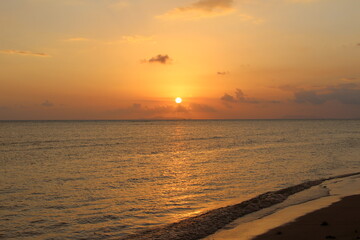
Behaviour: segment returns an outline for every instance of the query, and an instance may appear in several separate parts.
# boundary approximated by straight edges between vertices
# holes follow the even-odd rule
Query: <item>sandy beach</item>
[[[247,215],[234,221],[210,236],[203,239],[205,240],[242,240],[295,239],[304,239],[308,240],[315,239],[360,239],[360,235],[358,233],[360,229],[360,175],[353,176],[337,179],[331,179],[311,188],[295,194],[291,196],[283,202],[262,210]]]
[[[302,240],[339,239],[343,240],[360,239],[360,195],[344,197],[341,201],[334,203],[330,206],[308,214],[299,218],[295,221],[273,229],[264,234],[254,238],[254,240]]]

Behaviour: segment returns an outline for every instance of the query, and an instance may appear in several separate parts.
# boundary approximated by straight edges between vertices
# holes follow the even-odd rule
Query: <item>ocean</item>
[[[360,171],[360,120],[180,120],[168,121],[0,121],[0,239],[113,239],[201,214],[209,210],[241,202],[263,193],[281,189],[306,181]]]

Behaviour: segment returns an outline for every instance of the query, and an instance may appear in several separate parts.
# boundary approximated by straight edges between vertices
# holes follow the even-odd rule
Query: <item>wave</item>
[[[195,240],[203,238],[214,233],[218,230],[237,219],[246,215],[282,202],[292,195],[305,190],[329,180],[359,175],[360,171],[355,173],[348,174],[306,182],[279,190],[265,193],[246,201],[237,204],[215,209],[194,217],[187,218],[178,222],[150,229],[134,234],[120,238],[122,240],[144,240],[149,239],[166,240],[170,239],[175,240]]]

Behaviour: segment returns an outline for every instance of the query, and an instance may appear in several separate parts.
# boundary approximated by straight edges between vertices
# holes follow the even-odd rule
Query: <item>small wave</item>
[[[140,183],[152,181],[156,181],[153,179],[147,178],[143,177],[145,178],[131,178],[127,179],[128,182],[135,183]]]
[[[102,227],[95,230],[95,232],[101,232],[114,234],[114,232],[119,232],[123,230],[124,229],[131,227],[130,225],[118,225],[114,226]]]
[[[85,180],[85,178],[83,177],[77,177],[73,178],[58,178],[55,180],[60,181],[67,182],[68,181],[72,181]]]
[[[93,224],[105,222],[113,220],[118,220],[119,218],[118,216],[112,215],[104,215],[102,216],[87,217],[85,218],[76,219],[76,222],[80,224]]]
[[[222,139],[226,137],[218,136],[214,136],[212,137],[206,137],[192,138],[183,139],[185,140],[192,141],[201,140],[205,140],[218,139]]]
[[[31,224],[40,224],[48,222],[47,220],[43,219],[40,219],[36,220],[30,221]]]
[[[50,230],[54,230],[60,228],[68,227],[70,224],[66,222],[58,222],[60,223],[56,223],[45,227],[43,227]]]
[[[14,205],[0,205],[0,210],[18,210],[23,209],[29,205],[21,204],[16,204]]]

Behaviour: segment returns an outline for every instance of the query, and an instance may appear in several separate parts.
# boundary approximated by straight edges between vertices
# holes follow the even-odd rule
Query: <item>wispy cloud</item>
[[[227,75],[231,73],[228,71],[218,71],[217,74],[220,75]]]
[[[80,37],[75,37],[73,38],[69,38],[64,40],[64,41],[71,42],[82,42],[89,41],[92,39]]]
[[[133,35],[125,35],[120,38],[113,40],[109,41],[93,39],[89,38],[81,37],[75,37],[64,39],[63,40],[63,41],[71,43],[74,42],[89,42],[101,44],[120,44],[125,42],[126,43],[156,43],[155,39],[153,36]]]
[[[111,8],[118,10],[123,10],[123,9],[128,7],[130,5],[129,2],[125,1],[119,1],[117,2],[116,2],[110,5]]]
[[[229,14],[235,11],[235,8],[233,7],[234,1],[232,0],[199,0],[188,6],[179,7],[171,10],[157,17],[161,19],[165,19],[174,20],[178,19],[181,20],[191,20],[203,18],[215,17]]]
[[[18,50],[14,50],[8,49],[10,50],[0,50],[0,53],[5,54],[9,54],[20,55],[27,56],[44,57],[50,57],[50,55],[45,53],[36,52],[28,51]]]
[[[286,2],[301,3],[310,3],[315,2],[320,0],[285,0]]]
[[[46,107],[52,107],[55,105],[53,103],[47,100],[45,100],[41,105],[41,106]]]
[[[122,40],[126,42],[133,43],[155,43],[154,37],[152,36],[133,35],[128,35],[126,36],[122,36]]]
[[[164,55],[158,54],[158,55],[151,58],[147,60],[143,60],[144,63],[154,63],[167,64],[171,63],[171,59],[168,55]]]
[[[356,77],[344,77],[339,80],[343,81],[348,82],[353,82],[358,80],[358,78]]]
[[[260,24],[264,22],[264,19],[256,17],[251,15],[245,14],[239,14],[240,19],[245,22],[248,22],[254,24]]]

